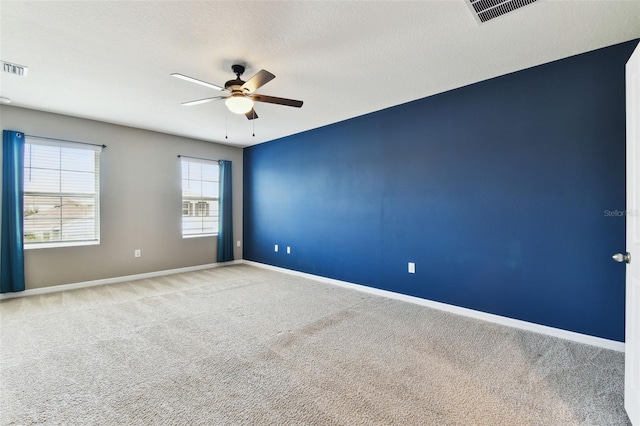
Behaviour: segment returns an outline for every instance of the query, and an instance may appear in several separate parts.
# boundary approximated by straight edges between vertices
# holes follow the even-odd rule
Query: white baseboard
[[[620,342],[538,324],[487,313],[479,311],[397,293],[315,275],[287,269],[251,261],[243,260],[243,263],[288,274],[302,277],[371,294],[407,302],[460,315],[511,327],[581,343],[621,352],[625,352],[625,344]]]
[[[235,260],[230,262],[214,263],[159,271],[109,278],[83,282],[59,285],[34,289],[29,289],[24,291],[18,292],[0,294],[0,300],[44,294],[77,289],[96,286],[150,278],[174,274],[194,271],[242,263],[245,261],[239,260]]]

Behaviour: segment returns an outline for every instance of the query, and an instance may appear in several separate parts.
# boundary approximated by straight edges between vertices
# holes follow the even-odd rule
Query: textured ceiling
[[[640,37],[640,1],[563,1],[543,0],[479,26],[463,0],[431,1],[316,1],[236,2],[206,1],[0,1],[0,59],[30,67],[26,79],[0,72],[0,96],[10,97],[15,105],[229,144],[247,146],[318,127],[550,61]],[[252,137],[253,122],[227,111],[222,101],[188,107],[179,103],[215,95],[220,93],[170,77],[173,71],[221,85],[233,77],[230,67],[235,61],[247,64],[246,78],[263,68],[277,76],[257,93],[304,100],[302,109],[257,103],[256,137]]]

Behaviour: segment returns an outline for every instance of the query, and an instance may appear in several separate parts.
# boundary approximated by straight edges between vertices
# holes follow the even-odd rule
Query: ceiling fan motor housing
[[[225,84],[225,88],[233,93],[244,93],[241,86],[246,82],[240,79],[240,77],[245,71],[245,66],[238,64],[233,64],[232,69],[233,73],[236,74],[236,79],[227,81]]]
[[[242,94],[242,86],[245,82],[239,78],[236,79],[227,81],[225,84],[225,89],[233,93],[234,92],[241,92]]]

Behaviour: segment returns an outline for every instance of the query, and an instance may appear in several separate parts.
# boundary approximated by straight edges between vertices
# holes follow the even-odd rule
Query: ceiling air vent
[[[503,15],[514,11],[537,1],[538,0],[465,0],[470,7],[471,10],[478,23],[483,23]]]
[[[3,72],[16,75],[18,76],[25,77],[27,76],[28,68],[29,67],[24,66],[3,61],[1,61],[2,65],[2,68]]]

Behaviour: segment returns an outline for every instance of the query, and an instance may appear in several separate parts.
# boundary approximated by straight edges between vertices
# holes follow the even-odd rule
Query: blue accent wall
[[[617,341],[624,341],[624,266],[611,261],[611,255],[625,248],[625,221],[621,213],[625,208],[625,103],[624,66],[638,41],[632,41],[542,65],[278,140],[244,149],[244,259],[255,261]],[[416,274],[407,273],[407,262],[416,262]]]

